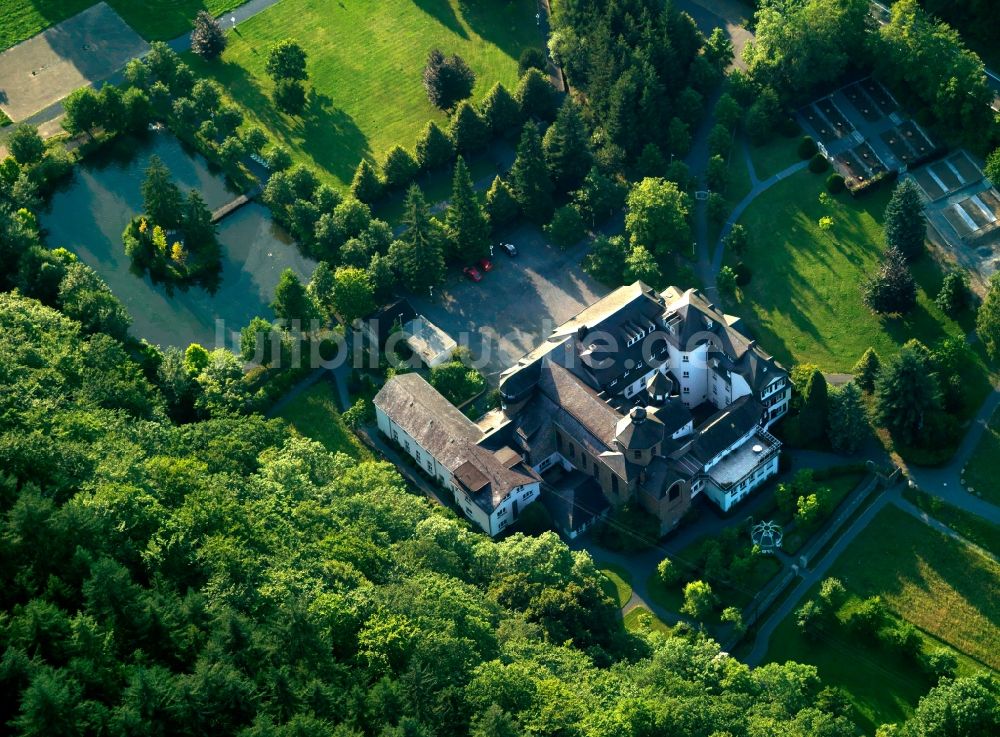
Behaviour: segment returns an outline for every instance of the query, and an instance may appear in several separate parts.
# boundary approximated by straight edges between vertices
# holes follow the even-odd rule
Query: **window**
[[[669,489],[668,496],[668,501],[672,502],[678,499],[680,495],[680,488],[679,484],[675,484]]]
[[[682,378],[690,378],[690,371],[685,370],[684,372],[683,370]]]
[[[683,389],[683,393],[688,394],[690,393],[690,387],[684,387]]]
[[[427,470],[431,473],[433,473],[433,461],[432,459],[428,459],[426,463]]]
[[[570,459],[574,459],[575,457],[575,447],[572,442],[569,442],[569,453]]]
[[[690,361],[690,356],[686,354],[682,356],[682,362],[687,363],[691,362]]]
[[[557,430],[556,435],[556,443],[557,451],[562,452],[563,448],[563,439],[561,434]]]
[[[415,452],[415,458],[419,464],[422,462],[422,458],[421,454],[419,450],[418,450],[416,451]]]
[[[399,438],[398,431],[394,429],[392,431],[392,438],[394,442],[399,443]]]
[[[612,489],[613,493],[618,494],[619,492],[619,479],[617,475],[613,474],[611,475],[612,485]]]
[[[642,458],[642,451],[638,450],[637,450],[635,451],[634,452],[634,457],[637,461],[638,460]]]
[[[533,495],[534,491],[533,489],[529,489],[522,495],[522,499],[526,500],[531,498]]]
[[[500,507],[497,511],[497,517],[501,517],[505,516],[508,512],[508,508],[506,507]]]
[[[405,449],[407,453],[411,452],[409,441],[405,441],[404,444]]]

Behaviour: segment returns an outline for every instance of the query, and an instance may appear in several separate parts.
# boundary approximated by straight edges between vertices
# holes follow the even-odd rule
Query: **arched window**
[[[681,482],[677,481],[671,486],[668,491],[668,501],[672,502],[677,500],[679,498],[681,489]]]

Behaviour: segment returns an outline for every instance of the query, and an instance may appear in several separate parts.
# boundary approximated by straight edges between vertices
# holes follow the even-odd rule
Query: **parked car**
[[[500,243],[500,247],[509,257],[513,257],[517,256],[518,252],[516,248],[513,244],[509,243]]]
[[[491,271],[493,267],[492,263],[489,258],[483,258],[478,261],[478,266],[483,272],[487,272]]]
[[[479,282],[483,279],[480,273],[474,266],[468,266],[463,268],[462,273],[469,279],[474,282]]]

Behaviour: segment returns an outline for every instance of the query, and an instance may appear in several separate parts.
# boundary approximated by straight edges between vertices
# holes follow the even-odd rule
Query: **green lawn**
[[[851,593],[861,597],[880,595],[891,609],[924,631],[991,668],[1000,668],[1000,566],[956,540],[937,532],[910,515],[894,507],[888,507],[880,512],[865,531],[851,544],[832,569],[830,575],[840,578]]]
[[[637,606],[624,616],[623,621],[625,628],[630,631],[657,632],[669,637],[672,633],[671,628],[648,609],[642,606]]]
[[[840,578],[851,595],[844,609],[848,610],[863,598],[879,594],[893,613],[919,627],[925,651],[948,645],[959,654],[959,674],[1000,665],[1000,630],[997,604],[1000,585],[1000,567],[964,545],[941,534],[901,510],[887,506],[841,556],[828,575]],[[931,685],[910,659],[895,657],[853,639],[846,631],[836,627],[818,642],[804,640],[798,633],[793,614],[780,624],[771,639],[768,660],[778,662],[790,660],[817,665],[823,682],[844,688],[857,712],[855,721],[870,734],[878,724],[904,719]],[[818,585],[809,595],[816,595]]]
[[[856,201],[844,193],[825,206],[819,200],[825,177],[803,171],[775,185],[755,201],[741,219],[751,233],[752,247],[744,259],[752,271],[752,281],[744,290],[738,312],[745,317],[750,333],[785,365],[812,361],[828,371],[848,371],[868,347],[874,347],[884,359],[894,356],[902,344],[914,336],[929,345],[948,335],[964,336],[963,327],[941,313],[932,303],[941,277],[929,258],[922,259],[913,269],[919,285],[918,306],[910,315],[896,319],[880,318],[863,306],[859,286],[865,275],[876,268],[883,241],[881,225],[890,190],[889,186]],[[822,216],[832,216],[835,226],[824,232],[817,223]]]
[[[966,485],[980,495],[994,503],[1000,503],[1000,438],[1000,410],[994,414],[986,431],[982,437],[974,453],[966,467],[964,476]]]
[[[624,607],[632,595],[632,588],[630,582],[631,575],[622,567],[615,564],[602,564],[599,569],[601,573],[606,579],[604,587],[605,591],[612,600],[617,602],[618,607]]]
[[[904,497],[932,517],[948,526],[971,542],[1000,557],[1000,527],[984,519],[945,502],[937,497],[916,489],[905,489]]]
[[[285,0],[243,23],[230,36],[230,44],[221,61],[205,63],[191,56],[190,61],[198,73],[214,77],[249,117],[290,150],[295,160],[315,167],[325,180],[338,185],[348,185],[358,162],[365,156],[379,158],[395,143],[412,149],[420,132],[429,119],[445,126],[447,117],[429,103],[422,82],[422,72],[429,51],[434,47],[463,56],[478,76],[472,99],[479,101],[497,80],[514,89],[517,79],[517,59],[523,47],[542,43],[533,19],[536,5],[530,0],[496,3],[466,3],[459,0],[359,0],[349,3],[332,3],[327,0]],[[310,86],[315,90],[302,117],[289,117],[278,112],[271,103],[272,83],[263,70],[269,46],[286,37],[296,39],[307,52]]]
[[[782,135],[776,135],[766,144],[759,146],[749,145],[750,152],[756,175],[761,181],[765,180],[800,161],[797,149],[802,136],[797,136],[789,138]]]
[[[106,0],[129,25],[147,40],[167,40],[175,38],[189,30],[192,19],[199,10],[206,9],[217,15],[243,4],[244,0],[144,0],[140,3],[133,0]],[[35,35],[49,27],[78,13],[95,4],[95,0],[0,0],[0,17],[4,18],[0,26],[0,51],[8,48]]]
[[[369,458],[370,454],[350,429],[343,423],[337,405],[334,388],[328,381],[319,381],[290,402],[278,416],[287,421],[296,432],[319,442],[330,452],[343,452],[355,458],[362,459]]]

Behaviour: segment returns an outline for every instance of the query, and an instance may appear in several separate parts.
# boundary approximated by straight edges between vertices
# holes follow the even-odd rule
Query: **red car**
[[[465,276],[474,282],[479,282],[483,279],[480,273],[474,266],[466,266],[462,271]]]
[[[483,258],[478,261],[479,268],[484,272],[488,272],[491,271],[493,267],[492,263],[489,258]]]

